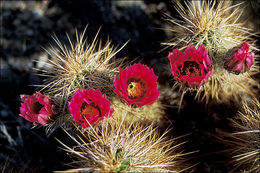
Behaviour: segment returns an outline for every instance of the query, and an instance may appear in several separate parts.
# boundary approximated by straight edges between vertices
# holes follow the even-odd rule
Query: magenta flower
[[[237,74],[248,71],[253,64],[254,62],[254,53],[249,53],[249,49],[250,45],[245,42],[244,42],[240,45],[241,46],[235,47],[227,52],[225,59],[224,65],[225,69],[226,69],[230,72]]]
[[[118,76],[116,75],[115,74],[114,84],[115,88],[114,92],[129,105],[134,105],[138,107],[141,107],[148,104],[152,104],[158,98],[159,94],[157,81],[157,77],[154,73],[152,69],[150,69],[146,66],[141,64],[135,64],[129,68],[122,70],[120,67]]]
[[[110,107],[110,101],[106,99],[106,96],[102,94],[100,90],[99,89],[95,90],[90,89],[88,90],[85,89],[81,90],[77,90],[74,94],[71,101],[69,103],[69,109],[75,121],[81,124],[82,128],[86,128],[90,126],[88,125],[96,123],[101,120],[105,117],[109,117],[113,114],[114,110]]]
[[[36,125],[39,124],[43,125],[47,125],[50,121],[51,123],[51,116],[54,115],[54,105],[52,104],[50,99],[46,96],[38,92],[36,92],[31,96],[25,95],[21,95],[21,99],[23,103],[21,103],[20,112],[20,116],[24,118],[28,121],[32,122]]]
[[[211,62],[208,55],[207,51],[203,45],[202,45],[196,50],[195,46],[190,46],[186,49],[184,53],[183,53],[177,49],[175,49],[171,52],[169,54],[168,58],[170,61],[173,77],[181,83],[188,86],[189,87],[201,86],[202,85],[208,81],[209,76],[211,76],[213,72],[213,65],[211,65]]]

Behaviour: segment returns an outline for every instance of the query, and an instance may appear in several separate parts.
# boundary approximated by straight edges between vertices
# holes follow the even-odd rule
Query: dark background
[[[60,146],[52,137],[62,138],[63,134],[61,130],[55,131],[50,137],[46,137],[44,129],[40,128],[30,129],[33,125],[19,116],[20,94],[33,94],[38,88],[29,85],[42,84],[42,79],[35,75],[31,67],[43,68],[43,64],[32,61],[36,59],[46,60],[48,56],[42,48],[54,43],[51,36],[55,33],[63,44],[68,44],[65,32],[73,39],[75,35],[75,28],[82,32],[88,24],[86,34],[90,42],[101,26],[99,37],[105,42],[109,36],[114,46],[122,46],[126,41],[130,40],[126,47],[116,55],[117,59],[127,57],[127,61],[141,62],[153,68],[159,79],[160,84],[166,88],[172,85],[167,56],[170,49],[162,50],[164,48],[160,43],[165,42],[174,36],[165,29],[170,27],[162,18],[164,12],[176,17],[177,13],[171,1],[141,0],[132,1],[106,0],[61,1],[1,1],[1,45],[0,50],[1,54],[0,103],[0,168],[5,172],[50,172],[56,170],[63,170],[67,168],[64,164],[70,161],[66,154],[56,146]],[[225,118],[221,118],[218,116],[231,116],[236,107],[231,108],[225,105],[212,106],[211,108],[193,101],[193,96],[186,96],[184,100],[185,108],[177,115],[178,92],[171,90],[170,95],[177,95],[174,101],[164,100],[165,104],[174,104],[165,110],[175,122],[173,130],[176,135],[182,135],[192,132],[192,134],[185,139],[189,141],[186,147],[186,152],[200,150],[196,155],[190,155],[196,159],[190,163],[199,163],[196,167],[198,172],[226,172],[227,168],[223,166],[227,158],[222,154],[213,152],[222,150],[223,146],[215,141],[213,137],[216,133],[216,128],[229,129]],[[248,26],[259,32],[259,7],[253,10],[248,2],[248,11],[243,17],[249,18]]]

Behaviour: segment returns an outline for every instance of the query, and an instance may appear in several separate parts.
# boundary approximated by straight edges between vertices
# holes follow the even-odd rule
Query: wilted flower
[[[186,84],[190,87],[200,86],[207,82],[209,77],[213,72],[213,67],[210,60],[207,52],[204,46],[202,45],[196,50],[195,46],[190,46],[185,50],[184,54],[180,51],[178,49],[174,49],[171,53],[170,52],[168,58],[170,61],[173,76],[182,84]]]
[[[240,46],[236,47],[235,47],[227,52],[227,54],[225,58],[225,61],[224,66],[227,70],[236,74],[238,74],[242,72],[248,71],[253,64],[254,62],[254,55],[253,51],[252,53],[248,53],[250,45],[245,42],[243,42]]]
[[[151,104],[158,98],[159,94],[157,80],[157,76],[154,74],[153,69],[149,69],[147,66],[140,64],[135,64],[129,68],[122,70],[120,67],[118,76],[115,76],[114,83],[115,88],[114,92],[116,92],[119,97],[124,99],[127,103],[129,105],[133,105],[139,107],[141,107],[148,104]]]
[[[23,103],[21,103],[20,111],[20,115],[28,121],[33,122],[36,126],[36,124],[47,125],[51,120],[51,118],[50,118],[54,113],[54,105],[52,104],[50,99],[46,96],[38,92],[37,92],[32,95],[33,96],[25,95],[21,95],[21,99]]]
[[[102,95],[101,91],[99,89],[95,90],[91,89],[88,90],[85,89],[81,90],[77,90],[74,94],[72,98],[71,102],[69,102],[69,109],[75,121],[81,124],[82,128],[90,127],[89,126],[89,124],[92,124],[97,122],[101,120],[105,117],[110,117],[112,114],[114,110],[110,107],[110,101],[106,99],[106,95]]]

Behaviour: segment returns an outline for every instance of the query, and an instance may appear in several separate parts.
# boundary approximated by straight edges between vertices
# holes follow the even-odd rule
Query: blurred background
[[[164,12],[173,16],[177,15],[172,2],[169,0],[162,1],[156,0],[102,0],[46,1],[1,1],[1,25],[0,50],[1,54],[0,65],[0,169],[3,172],[51,172],[55,170],[63,170],[67,168],[64,164],[69,161],[69,157],[60,149],[56,146],[60,146],[53,137],[57,136],[62,138],[62,134],[61,130],[55,131],[51,136],[47,137],[43,128],[37,128],[31,129],[32,124],[28,122],[19,116],[20,98],[20,94],[32,94],[37,88],[31,85],[42,84],[43,79],[35,75],[34,67],[43,68],[44,64],[36,62],[35,60],[46,61],[49,57],[43,48],[47,48],[50,44],[54,44],[52,37],[54,32],[62,43],[68,44],[66,33],[73,39],[75,39],[75,27],[79,31],[83,31],[88,24],[86,32],[89,42],[93,39],[100,26],[101,30],[99,37],[104,42],[109,38],[115,46],[122,46],[126,41],[130,40],[126,47],[116,55],[117,59],[126,57],[128,61],[140,62],[152,67],[159,78],[161,85],[167,85],[167,81],[171,79],[167,56],[170,50],[163,50],[162,42],[166,42],[174,35],[166,30],[170,27],[162,18]],[[179,119],[180,124],[176,126],[176,132],[181,135],[189,132],[187,126],[196,129],[194,139],[191,143],[195,146],[203,146],[207,139],[203,134],[208,134],[204,130],[209,127],[203,127],[203,122],[207,123],[208,119],[202,116],[200,120],[185,116]],[[259,32],[259,2],[249,0],[246,12],[242,17],[249,19],[248,26],[254,30]],[[210,163],[204,163],[200,165],[202,172],[222,172],[225,168],[211,168],[214,163],[209,160]],[[196,104],[192,106],[203,110],[203,106]],[[175,113],[178,109],[174,108],[167,110]],[[185,111],[181,114],[190,115],[190,111]],[[200,128],[193,124],[199,121]],[[203,114],[204,111],[198,111],[197,114]],[[209,146],[211,142],[207,142],[205,146]],[[192,150],[197,147],[191,147]]]

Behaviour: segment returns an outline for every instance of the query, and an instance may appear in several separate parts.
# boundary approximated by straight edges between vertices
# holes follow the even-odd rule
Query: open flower
[[[114,84],[115,88],[114,92],[121,98],[126,101],[128,105],[133,105],[139,107],[141,107],[148,104],[151,104],[158,98],[159,94],[157,80],[157,76],[154,74],[153,69],[149,69],[147,66],[140,64],[135,64],[129,68],[122,70],[120,67],[118,76],[116,75],[115,74]]]
[[[21,103],[20,112],[20,116],[21,116],[27,120],[34,123],[35,125],[39,124],[43,125],[47,125],[51,120],[50,118],[53,114],[54,116],[54,105],[52,104],[50,99],[46,96],[38,92],[37,92],[32,95],[33,96],[25,95],[21,95],[21,99],[23,103]]]
[[[85,89],[81,90],[77,90],[74,94],[71,101],[69,103],[69,109],[75,121],[81,124],[82,128],[86,128],[89,127],[89,124],[93,124],[101,120],[105,117],[110,117],[112,114],[114,110],[110,107],[110,101],[106,99],[106,96],[102,94],[100,90],[98,88],[97,90],[89,89],[87,90]]]
[[[241,73],[242,72],[248,71],[253,64],[254,62],[254,53],[249,53],[249,49],[250,45],[245,42],[243,42],[240,46],[236,47],[235,47],[227,52],[225,59],[224,67],[230,72],[237,74]]]
[[[204,46],[202,45],[197,49],[193,46],[188,46],[190,47],[186,48],[185,52],[183,53],[177,49],[175,49],[171,52],[169,54],[168,58],[170,61],[173,76],[176,79],[181,83],[190,87],[200,86],[207,82],[209,77],[213,72],[213,67],[210,60],[207,52]]]

